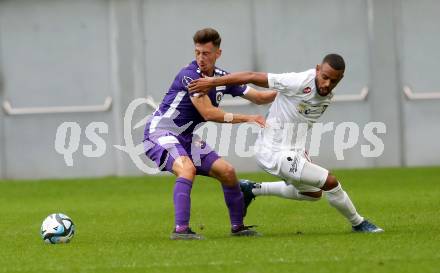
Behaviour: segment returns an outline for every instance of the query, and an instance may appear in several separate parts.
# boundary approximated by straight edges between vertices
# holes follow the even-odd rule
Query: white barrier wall
[[[344,152],[345,160],[337,160],[334,150],[334,131],[323,135],[320,154],[314,161],[330,168],[341,167],[440,165],[440,142],[435,140],[440,128],[435,119],[440,112],[438,95],[435,82],[440,43],[439,19],[435,12],[440,9],[440,2],[433,0],[412,1],[348,0],[324,1],[266,1],[260,0],[232,1],[194,0],[186,1],[96,0],[92,1],[6,0],[0,2],[0,100],[2,107],[0,114],[0,178],[36,178],[142,174],[128,154],[117,149],[113,145],[125,145],[123,119],[127,107],[134,99],[149,96],[156,102],[160,101],[179,69],[193,59],[192,36],[196,30],[209,26],[217,29],[222,36],[223,54],[217,65],[229,71],[250,70],[277,72],[301,71],[314,67],[327,52],[338,52],[345,57],[347,64],[345,78],[334,92],[339,96],[353,95],[354,101],[335,102],[327,111],[321,121],[338,124],[348,121],[357,123],[361,130],[369,121],[380,121],[386,124],[388,133],[378,135],[386,145],[383,155],[377,158],[364,158],[361,154],[361,145],[369,142],[362,137],[354,147]],[[55,150],[55,136],[59,125],[65,122],[76,122],[81,129],[77,152],[72,154],[73,166],[67,166],[63,156]],[[228,158],[240,171],[259,170],[252,158],[240,158],[234,153],[237,127],[233,127]],[[264,114],[267,107],[240,104],[227,107],[227,101],[224,109],[231,112],[254,113]],[[93,129],[106,144],[104,153],[97,151],[98,147],[89,137]],[[131,127],[152,110],[145,106],[136,110]],[[108,124],[108,131],[90,127],[86,136],[86,128],[92,121]],[[137,145],[142,140],[143,128],[131,130]],[[246,145],[251,145],[256,135],[250,135]],[[359,96],[368,90],[368,97]]]

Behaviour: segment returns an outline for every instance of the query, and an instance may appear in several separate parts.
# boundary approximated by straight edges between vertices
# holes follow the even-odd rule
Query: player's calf
[[[319,201],[322,195],[322,190],[312,187],[302,187],[301,191],[293,185],[284,181],[270,182],[253,183],[246,180],[240,181],[240,185],[245,196],[245,203],[247,199],[249,202],[256,196],[264,195],[269,196],[278,196],[283,198],[292,199],[300,201]]]
[[[383,229],[376,226],[372,223],[364,219],[356,210],[356,209],[348,195],[342,188],[342,187],[335,176],[329,173],[325,182],[321,189],[325,191],[329,204],[335,208],[351,223],[353,231],[358,232],[367,232],[372,233],[383,232]]]
[[[255,236],[256,232],[248,229],[243,223],[244,211],[244,203],[243,194],[238,183],[235,171],[231,164],[222,159],[217,159],[219,160],[215,161],[209,173],[213,177],[219,180],[222,184],[222,190],[223,188],[225,202],[228,208],[229,212],[232,233],[236,236]]]
[[[193,180],[196,174],[196,171],[194,165],[188,156],[180,156],[174,161],[173,166],[173,172],[177,175],[176,182],[174,187],[173,196],[174,209],[175,217],[175,229],[171,236],[171,239],[196,239],[197,235],[192,232],[189,226],[190,216],[191,200],[191,196],[190,198],[192,188]]]
[[[335,176],[334,176],[329,173],[324,185],[321,189],[325,191],[327,199],[330,205],[337,209],[352,225],[352,226],[356,226],[363,222],[364,218],[358,214],[355,207],[352,202],[348,195],[342,188],[340,184],[337,180]]]

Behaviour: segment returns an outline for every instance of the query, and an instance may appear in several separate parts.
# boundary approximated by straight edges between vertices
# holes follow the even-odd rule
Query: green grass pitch
[[[172,176],[158,177],[114,178],[37,181],[0,181],[0,272],[254,272],[440,272],[440,168],[396,168],[392,169],[340,170],[334,171],[361,214],[385,229],[385,234],[354,234],[345,220],[324,199],[318,202],[301,202],[271,197],[258,197],[250,207],[246,223],[259,225],[258,230],[265,235],[259,238],[230,238],[227,211],[219,183],[204,177],[197,177],[192,194],[192,228],[208,237],[203,241],[172,241],[168,239],[173,226],[172,191],[174,180]],[[63,212],[69,215],[76,224],[77,232],[71,243],[64,245],[45,245],[39,235],[40,224],[47,215],[54,212]],[[273,177],[263,173],[244,174],[239,177],[260,180],[275,181]]]

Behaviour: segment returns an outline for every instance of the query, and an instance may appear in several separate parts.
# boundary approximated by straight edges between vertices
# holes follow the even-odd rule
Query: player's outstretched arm
[[[277,95],[277,92],[273,90],[263,91],[259,91],[251,87],[248,87],[249,89],[242,97],[250,101],[255,104],[259,105],[266,104],[273,102]]]
[[[261,127],[265,127],[265,119],[260,115],[253,115],[237,114],[229,113],[225,112],[221,109],[213,106],[208,96],[197,96],[191,97],[191,101],[198,111],[206,121],[211,121],[221,123],[236,123],[253,122],[257,123]]]
[[[229,85],[237,85],[246,84],[250,83],[258,86],[268,88],[268,78],[267,73],[263,72],[236,72],[220,77],[206,77],[197,79],[192,81],[188,86],[188,88],[191,93],[195,92],[204,93],[206,94],[212,88],[216,86]]]

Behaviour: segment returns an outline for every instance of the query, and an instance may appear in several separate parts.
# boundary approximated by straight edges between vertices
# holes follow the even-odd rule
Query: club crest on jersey
[[[307,94],[311,92],[311,88],[309,87],[307,87],[303,89],[303,93]]]
[[[193,142],[196,147],[199,148],[204,149],[206,146],[206,142],[202,140],[198,139]]]
[[[216,94],[216,98],[215,96],[217,104],[219,104],[221,102],[223,95],[223,93],[221,92],[217,92]]]
[[[187,87],[193,79],[187,76],[183,76],[182,80],[182,84],[183,84],[186,89]]]

